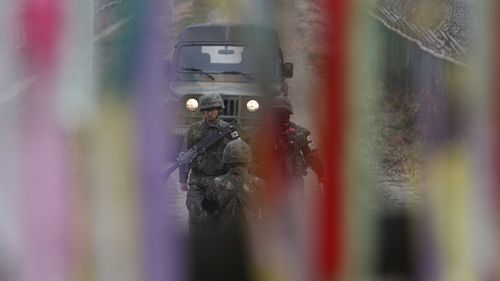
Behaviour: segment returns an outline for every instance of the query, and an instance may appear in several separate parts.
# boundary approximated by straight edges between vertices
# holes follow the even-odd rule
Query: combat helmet
[[[217,93],[209,93],[202,95],[200,98],[200,105],[199,109],[200,111],[211,108],[216,108],[223,109],[225,108],[223,100],[221,96]]]
[[[226,164],[243,164],[251,162],[251,152],[250,148],[246,142],[238,138],[227,143],[224,149],[223,154],[223,162]]]
[[[271,104],[272,109],[282,109],[287,111],[291,114],[293,114],[293,109],[291,104],[289,100],[286,96],[277,96],[272,99]]]

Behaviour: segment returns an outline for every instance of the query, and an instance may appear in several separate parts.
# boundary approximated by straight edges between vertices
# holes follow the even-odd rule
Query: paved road
[[[167,198],[167,203],[166,210],[168,222],[183,232],[187,230],[187,222],[188,214],[187,209],[185,204],[186,196],[186,192],[180,190],[178,183],[178,169],[172,173],[170,177],[167,181],[165,185],[165,198]]]

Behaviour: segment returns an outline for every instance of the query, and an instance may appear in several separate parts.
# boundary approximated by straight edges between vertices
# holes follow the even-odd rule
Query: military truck
[[[260,114],[265,107],[267,100],[276,95],[287,95],[286,78],[293,77],[293,64],[284,62],[277,34],[273,28],[259,25],[233,24],[209,24],[189,25],[180,34],[171,60],[167,62],[169,81],[168,91],[166,100],[168,112],[172,113],[169,124],[169,135],[170,141],[179,144],[189,125],[200,120],[202,115],[198,110],[200,96],[210,92],[220,93],[224,101],[225,108],[221,116],[223,120],[230,122],[235,120],[242,138],[249,138],[258,126]],[[174,148],[173,154],[179,151]]]

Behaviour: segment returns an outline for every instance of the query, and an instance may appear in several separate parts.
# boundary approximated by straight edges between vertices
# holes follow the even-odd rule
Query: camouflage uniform
[[[224,147],[236,135],[230,134],[204,151],[200,152],[196,158],[187,166],[179,166],[179,182],[188,184],[186,203],[189,213],[189,223],[191,228],[195,227],[201,223],[202,215],[202,210],[201,203],[204,198],[207,186],[211,185],[214,178],[227,172],[222,159]],[[223,128],[231,125],[219,119],[212,125],[203,120],[190,126],[185,135],[181,151],[184,152],[188,150],[198,143],[207,136],[215,135]],[[200,110],[204,110],[209,106],[218,105],[223,108],[222,99],[218,96],[219,101],[215,103],[209,103],[204,108],[203,97],[200,100],[201,105]],[[207,98],[212,98],[209,93]]]
[[[259,213],[255,203],[256,195],[263,186],[263,181],[247,172],[246,164],[250,161],[250,148],[242,139],[236,139],[229,142],[226,146],[223,153],[223,162],[230,167],[229,172],[214,179],[212,184],[208,186],[206,195],[202,205],[208,218],[203,225],[202,238],[197,248],[196,256],[198,259],[197,263],[200,269],[196,274],[199,278],[195,280],[251,280],[250,275],[251,261],[249,253],[245,218],[254,219]]]
[[[227,225],[240,222],[247,218],[251,220],[257,219],[260,215],[256,202],[258,193],[262,191],[264,184],[261,179],[248,173],[246,166],[251,160],[251,154],[249,146],[241,139],[230,141],[224,150],[223,157],[224,163],[230,166],[229,172],[214,179],[213,185],[208,187],[205,201],[203,203],[204,208],[208,210],[211,215],[212,224],[217,225]]]
[[[241,167],[232,167],[228,173],[214,179],[214,184],[207,189],[206,200],[204,206],[211,212],[210,220],[212,224],[218,224],[227,225],[241,222],[247,220],[254,221],[260,218],[260,212],[256,202],[258,193],[261,192],[264,186],[263,180],[248,173],[247,168]]]
[[[303,184],[302,177],[306,175],[307,173],[306,169],[311,165],[310,158],[317,150],[313,142],[310,132],[306,129],[292,122],[291,121],[286,129],[276,132],[273,150],[275,158],[277,162],[278,170],[279,174]],[[320,178],[323,174],[322,167],[311,166]]]
[[[263,152],[272,156],[267,164],[257,163],[258,175],[265,174],[265,169],[273,168],[274,172],[273,177],[279,178],[281,182],[292,185],[303,187],[304,183],[303,176],[307,175],[307,168],[310,167],[315,171],[320,181],[324,178],[324,170],[311,135],[308,130],[288,120],[289,116],[293,114],[293,110],[289,100],[285,97],[282,96],[274,98],[272,106],[273,110],[280,110],[288,114],[288,116],[277,125],[270,129],[270,135],[266,141],[271,142],[270,150]],[[268,144],[263,146],[270,146]]]

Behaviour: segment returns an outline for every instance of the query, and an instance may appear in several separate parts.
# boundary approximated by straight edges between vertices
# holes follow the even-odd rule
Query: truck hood
[[[175,81],[170,83],[169,87],[171,94],[179,98],[187,94],[202,94],[210,92],[216,92],[223,95],[240,96],[259,96],[269,94],[279,94],[280,90],[280,83],[274,83],[270,84],[266,92],[262,92],[262,87],[255,83],[246,83],[224,82],[212,82],[190,81]]]

